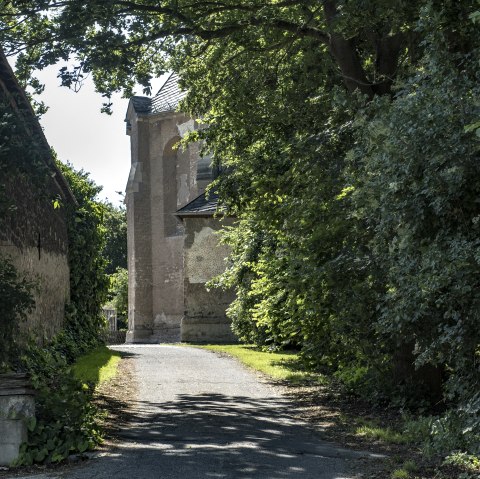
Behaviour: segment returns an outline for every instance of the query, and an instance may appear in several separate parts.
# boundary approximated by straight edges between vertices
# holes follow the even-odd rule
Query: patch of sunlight
[[[361,425],[355,429],[355,433],[356,435],[365,437],[371,439],[378,440],[386,443],[401,444],[406,444],[412,442],[411,437],[407,434],[401,433],[387,427],[382,427],[373,422],[367,421],[361,421]]]
[[[318,373],[306,371],[298,354],[293,352],[272,352],[259,350],[256,346],[235,344],[233,345],[188,345],[227,354],[238,359],[247,366],[278,380],[283,380],[293,384],[302,384],[314,382],[318,384],[322,384],[326,382],[326,377]]]
[[[105,346],[100,346],[89,353],[79,358],[73,366],[73,371],[76,377],[81,381],[85,383],[93,383],[97,385],[114,377],[117,373],[118,366],[121,359],[121,355],[119,352],[111,350]]]

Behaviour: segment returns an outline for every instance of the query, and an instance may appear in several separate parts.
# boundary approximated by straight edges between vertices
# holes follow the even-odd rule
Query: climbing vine
[[[83,170],[75,171],[72,166],[57,162],[60,169],[67,180],[77,201],[77,205],[66,205],[69,243],[70,289],[70,303],[67,308],[64,328],[57,340],[57,346],[66,356],[69,361],[73,361],[80,354],[84,353],[99,343],[99,332],[103,325],[103,318],[101,314],[101,307],[105,303],[108,286],[108,279],[105,273],[106,261],[102,255],[105,242],[105,229],[103,225],[105,206],[95,198],[101,190],[88,176]]]
[[[31,291],[34,285],[25,278],[20,276],[9,259],[5,258],[0,258],[0,329],[2,333],[0,336],[0,372],[6,369],[17,360],[16,355],[19,347],[18,342],[19,326],[21,321],[25,318],[27,313],[34,305],[34,303]]]
[[[14,111],[10,103],[2,96],[0,100],[0,225],[2,233],[8,229],[8,223],[11,218],[16,215],[16,208],[12,189],[23,183],[36,186],[43,184],[48,174],[48,169],[44,159],[45,151],[41,146],[40,140],[30,127],[27,117],[23,116],[20,111]],[[8,256],[0,256],[0,371],[7,369],[18,363],[20,324],[34,307],[33,292],[35,285],[34,281],[21,275],[17,270]]]
[[[83,171],[77,172],[70,166],[57,162],[77,200],[64,202],[58,197],[54,197],[46,186],[51,177],[52,155],[32,122],[36,121],[29,113],[24,115],[22,109],[15,110],[10,102],[0,102],[0,223],[2,231],[8,231],[10,220],[17,216],[19,184],[25,186],[32,192],[32,200],[56,208],[64,208],[69,240],[68,257],[70,269],[70,303],[67,304],[63,329],[52,341],[42,346],[33,335],[29,340],[25,334],[21,335],[21,323],[35,306],[33,292],[36,283],[20,274],[8,257],[0,257],[0,370],[19,370],[27,372],[36,391],[36,418],[29,421],[28,439],[22,446],[18,464],[31,464],[35,462],[59,462],[74,452],[83,452],[98,443],[100,439],[96,408],[92,404],[92,389],[81,384],[73,375],[70,366],[74,360],[99,342],[99,331],[102,326],[101,307],[104,302],[108,283],[104,270],[105,262],[102,256],[105,241],[104,206],[95,199],[101,188],[94,184]]]

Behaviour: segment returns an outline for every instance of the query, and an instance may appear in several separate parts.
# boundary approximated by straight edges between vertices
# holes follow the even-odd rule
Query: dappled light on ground
[[[137,476],[144,478],[153,477],[200,477],[245,479],[258,477],[263,479],[294,478],[339,479],[338,470],[338,458],[355,459],[363,454],[337,448],[320,441],[317,436],[288,415],[289,404],[287,400],[276,398],[250,398],[246,396],[231,397],[220,394],[180,394],[176,400],[165,403],[154,403],[146,401],[137,401],[129,413],[128,426],[119,433],[121,441],[112,453],[97,461],[95,469],[119,471],[118,478]],[[92,478],[98,476],[81,474],[73,477]],[[159,466],[162,470],[161,476],[156,471]],[[174,475],[183,470],[182,475]],[[141,458],[134,462],[133,457]]]

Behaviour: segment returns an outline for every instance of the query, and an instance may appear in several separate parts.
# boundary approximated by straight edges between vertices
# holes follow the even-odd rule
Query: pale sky
[[[103,101],[102,95],[95,93],[92,81],[87,80],[80,91],[76,93],[64,87],[60,87],[57,75],[58,68],[50,67],[37,73],[38,78],[46,85],[45,90],[39,98],[49,106],[49,110],[40,120],[49,144],[55,149],[60,160],[72,163],[77,170],[82,168],[88,172],[97,185],[103,186],[103,192],[99,195],[102,200],[107,199],[116,205],[121,205],[121,196],[115,192],[119,191],[124,193],[130,167],[130,139],[125,133],[124,119],[129,101],[119,95],[113,96],[113,115],[108,115],[100,112]],[[152,92],[156,93],[163,80],[159,80],[153,83]]]

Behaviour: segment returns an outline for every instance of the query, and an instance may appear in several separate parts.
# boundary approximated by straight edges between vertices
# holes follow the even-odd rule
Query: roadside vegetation
[[[126,330],[128,325],[128,273],[127,268],[117,267],[114,273],[109,275],[109,287],[105,307],[115,309],[117,317],[117,324],[118,330]]]
[[[97,386],[115,377],[117,373],[119,363],[121,360],[121,354],[102,345],[85,355],[78,358],[73,367],[74,376],[83,383],[92,384]]]
[[[70,270],[70,302],[66,305],[63,329],[53,338],[47,340],[21,328],[21,324],[34,306],[33,292],[36,282],[21,276],[7,258],[0,258],[1,323],[0,348],[0,372],[26,372],[35,390],[36,417],[28,422],[28,439],[22,446],[17,465],[30,465],[36,463],[58,463],[75,453],[82,453],[97,446],[101,440],[98,411],[93,401],[95,378],[87,375],[85,367],[100,366],[102,361],[108,364],[106,370],[98,369],[98,380],[112,374],[116,357],[107,359],[106,347],[96,349],[94,354],[81,360],[77,370],[80,379],[73,374],[72,366],[78,358],[100,346],[100,335],[104,322],[100,309],[105,300],[108,282],[105,273],[105,260],[101,253],[105,242],[104,207],[95,199],[101,188],[94,184],[83,171],[75,171],[71,166],[58,163],[74,194],[78,203],[66,205],[57,200],[52,207],[66,209],[69,242],[68,255]],[[0,130],[4,141],[0,147],[0,166],[2,178],[20,177],[32,169],[30,163],[37,161],[38,147],[34,136],[30,143],[18,134],[22,131],[18,126],[21,117],[3,112],[9,109],[0,107]],[[2,217],[16,210],[4,193],[4,181],[0,185],[0,213]],[[31,181],[42,182],[46,173],[38,160],[38,168]]]
[[[196,346],[206,349],[217,352],[225,353],[238,359],[245,365],[253,369],[269,376],[277,380],[283,380],[293,384],[300,384],[308,382],[323,383],[325,379],[321,374],[315,373],[306,369],[300,358],[298,353],[290,352],[278,352],[272,353],[263,351],[254,346],[244,345],[206,345],[204,346]]]
[[[101,345],[100,332],[105,324],[100,310],[105,300],[108,282],[105,273],[105,260],[101,254],[105,240],[105,231],[103,225],[103,205],[95,199],[101,189],[88,176],[84,171],[76,171],[69,165],[57,162],[78,201],[75,206],[59,206],[67,208],[70,276],[70,302],[66,307],[66,314],[63,329],[48,343],[40,345],[34,336],[27,343],[19,344],[16,353],[16,359],[10,363],[15,370],[25,371],[30,375],[32,384],[37,391],[36,400],[36,419],[29,424],[28,440],[22,447],[18,465],[30,465],[34,463],[58,463],[75,453],[82,453],[97,446],[101,441],[98,411],[93,401],[94,383],[85,384],[75,375],[72,366],[78,359]],[[84,370],[80,367],[78,371],[81,376]],[[95,353],[90,360],[92,364]]]
[[[263,375],[285,390],[297,405],[296,413],[316,427],[326,439],[341,443],[349,447],[385,453],[387,459],[380,461],[367,461],[357,466],[362,475],[371,479],[478,479],[480,472],[480,461],[477,456],[465,453],[453,452],[444,457],[439,453],[438,444],[442,437],[432,438],[431,430],[437,430],[438,436],[442,435],[441,417],[414,415],[409,411],[372,404],[348,388],[333,375],[312,371],[305,367],[300,354],[294,351],[284,352],[264,350],[252,345],[233,344],[209,345],[187,344],[187,346],[200,348],[235,358],[247,367]],[[443,440],[449,440],[449,432],[443,429]],[[444,445],[445,450],[454,445]]]
[[[240,341],[275,351],[297,349],[306,372],[320,371],[339,382],[343,394],[368,401],[369,407],[414,417],[410,430],[442,465],[468,477],[480,453],[480,191],[480,46],[479,42],[480,10],[477,0],[450,0],[402,2],[379,0],[303,0],[273,1],[257,0],[93,1],[89,2],[28,0],[8,2],[0,15],[0,41],[9,54],[17,54],[18,75],[40,92],[32,71],[68,58],[76,65],[62,68],[59,75],[65,86],[74,87],[90,72],[98,90],[107,100],[103,110],[110,111],[109,96],[119,90],[130,97],[139,83],[148,94],[150,79],[172,69],[178,73],[187,95],[180,108],[205,126],[183,138],[183,142],[200,141],[220,174],[211,188],[218,193],[223,214],[237,218],[222,239],[232,248],[227,271],[209,286],[233,289],[237,295],[228,312]],[[419,476],[407,462],[391,473],[398,477]],[[379,426],[362,429],[365,438],[381,437]],[[69,328],[82,339],[84,334],[73,319]],[[316,388],[312,399],[321,400],[323,392]]]

